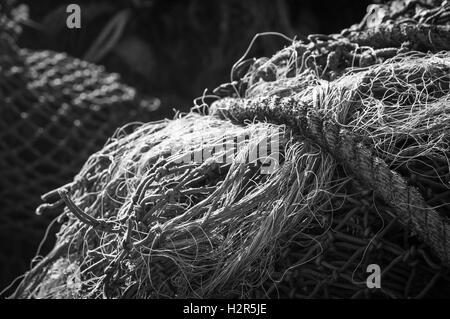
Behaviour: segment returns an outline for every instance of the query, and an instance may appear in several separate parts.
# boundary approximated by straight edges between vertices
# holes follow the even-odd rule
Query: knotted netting
[[[387,297],[391,298],[447,297],[450,289],[450,232],[449,228],[450,166],[448,162],[450,134],[450,56],[448,52],[450,28],[445,19],[450,9],[446,1],[397,1],[389,5],[373,7],[362,23],[336,35],[315,35],[306,40],[296,41],[270,58],[239,61],[233,68],[231,83],[223,85],[215,91],[219,96],[208,108],[208,114],[188,113],[177,118],[118,131],[104,148],[92,155],[72,181],[44,197],[54,207],[66,206],[59,219],[62,223],[55,248],[28,272],[12,297],[68,298],[262,297],[333,298]],[[373,289],[366,281],[371,264],[381,268],[380,287]]]
[[[33,213],[41,201],[40,196],[58,186],[69,181],[91,154],[101,148],[117,127],[129,122],[147,120],[151,119],[152,101],[139,98],[133,89],[121,83],[118,75],[106,73],[103,68],[68,56],[66,54],[47,51],[35,51],[19,48],[16,44],[20,31],[19,25],[9,8],[1,8],[0,17],[0,205],[0,243],[2,247],[0,258],[1,267],[0,276],[0,286],[3,287],[17,275],[29,268],[29,264],[49,223],[56,215],[37,216]]]

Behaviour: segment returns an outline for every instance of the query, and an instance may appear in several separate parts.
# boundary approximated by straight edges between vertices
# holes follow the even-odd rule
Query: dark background
[[[365,13],[370,0],[303,0],[299,1],[287,0],[272,1],[264,0],[193,0],[189,1],[173,0],[79,0],[75,2],[82,8],[81,29],[67,29],[65,7],[75,1],[47,0],[25,0],[20,2],[28,5],[31,21],[24,29],[20,41],[21,46],[37,49],[49,49],[67,52],[72,55],[105,65],[107,70],[120,73],[125,82],[136,87],[142,92],[160,99],[162,105],[154,117],[173,116],[173,108],[188,110],[192,105],[193,98],[200,96],[207,87],[209,92],[220,84],[228,81],[231,67],[244,53],[254,35],[260,32],[275,31],[300,39],[312,33],[335,33],[361,20]],[[250,52],[251,56],[270,56],[288,43],[280,37],[266,36],[258,40]],[[103,34],[103,41],[98,39]]]

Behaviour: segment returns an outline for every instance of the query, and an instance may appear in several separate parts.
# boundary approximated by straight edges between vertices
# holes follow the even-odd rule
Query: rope
[[[411,224],[423,240],[430,245],[445,264],[450,266],[449,252],[450,244],[449,225],[444,218],[426,204],[423,198],[416,188],[409,186],[399,174],[391,170],[386,163],[366,147],[358,142],[358,138],[334,120],[329,118],[321,112],[304,103],[296,97],[284,97],[272,96],[247,99],[225,98],[215,102],[211,107],[212,114],[224,118],[228,118],[241,123],[256,119],[278,124],[288,125],[302,136],[315,142],[333,155],[344,164],[355,176],[359,180],[376,191],[380,197],[392,206],[402,222],[407,225]]]

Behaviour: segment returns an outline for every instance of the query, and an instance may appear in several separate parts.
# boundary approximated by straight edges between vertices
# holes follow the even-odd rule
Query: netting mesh
[[[421,297],[445,297],[449,294],[450,234],[448,197],[450,193],[449,136],[450,59],[448,51],[450,31],[445,18],[450,8],[447,2],[416,2],[393,10],[381,5],[378,10],[388,10],[378,21],[367,21],[338,35],[315,35],[304,41],[296,41],[269,59],[241,60],[233,67],[231,83],[222,85],[215,92],[221,96],[210,105],[197,105],[194,110],[209,109],[209,115],[192,113],[172,120],[123,128],[99,151],[91,156],[71,184],[62,186],[44,197],[52,207],[65,207],[59,218],[63,221],[55,248],[28,271],[13,297],[114,298],[208,297],[300,297],[323,298],[379,297],[392,298]],[[366,285],[368,265],[377,264],[381,270],[381,289],[372,289]]]
[[[0,287],[4,285],[29,267],[30,258],[34,256],[37,247],[51,218],[55,216],[35,216],[33,213],[41,201],[40,196],[62,183],[69,182],[91,153],[99,149],[118,126],[134,120],[144,121],[151,117],[152,101],[139,98],[133,89],[120,83],[118,75],[106,73],[101,67],[84,62],[61,53],[46,51],[36,52],[18,48],[15,44],[19,25],[2,13],[0,48],[0,110],[0,242],[2,246],[0,257],[1,262]]]
[[[283,250],[274,266],[272,277],[252,297],[267,298],[396,298],[442,298],[448,296],[450,289],[450,273],[417,237],[399,221],[390,208],[370,191],[359,191],[349,188],[330,203],[329,210],[320,227],[313,228],[309,234],[315,234],[315,245],[305,246],[305,234],[296,234],[287,240],[288,244]],[[367,285],[368,267],[371,263],[379,265],[381,270],[381,289],[369,289]]]

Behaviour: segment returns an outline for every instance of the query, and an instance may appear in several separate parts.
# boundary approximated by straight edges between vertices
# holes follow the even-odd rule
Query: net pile
[[[40,196],[57,186],[70,181],[88,157],[103,146],[107,139],[117,127],[131,121],[150,119],[152,101],[147,101],[138,97],[133,89],[120,83],[118,75],[106,73],[101,67],[84,62],[61,53],[46,51],[37,52],[18,48],[15,43],[20,29],[13,16],[8,16],[6,12],[2,12],[0,26],[0,107],[1,111],[0,120],[0,242],[2,247],[0,255],[0,286],[3,287],[15,277],[29,268],[29,262],[35,253],[49,221],[57,215],[35,216],[33,212],[41,202]]]
[[[450,135],[450,56],[445,39],[450,35],[450,30],[444,19],[450,9],[447,3],[413,2],[381,17],[379,22],[370,19],[337,35],[315,35],[304,41],[294,42],[271,58],[241,60],[233,67],[231,83],[222,85],[215,91],[220,97],[210,105],[208,115],[192,112],[172,120],[144,124],[135,128],[126,126],[115,134],[104,148],[90,157],[72,183],[47,194],[45,198],[54,207],[66,206],[59,219],[63,221],[55,248],[28,272],[12,297],[65,298],[269,297],[349,298],[374,297],[400,298],[413,297],[447,297],[450,289],[450,231],[449,227],[450,167],[448,159]],[[367,285],[368,267],[374,264],[381,268],[381,288],[372,289]],[[435,20],[411,22],[434,14]],[[386,38],[386,46],[381,45],[380,33]],[[419,37],[423,29],[428,33],[426,38]]]

